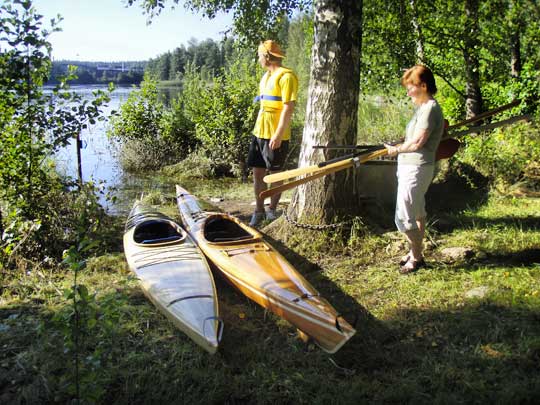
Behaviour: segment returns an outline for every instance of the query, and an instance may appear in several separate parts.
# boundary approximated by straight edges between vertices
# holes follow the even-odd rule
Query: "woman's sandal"
[[[419,260],[410,260],[400,267],[399,272],[401,274],[408,274],[414,272],[423,267],[426,265],[426,264],[423,258]]]
[[[402,257],[402,258],[399,263],[400,266],[403,266],[409,261],[410,257],[410,253],[406,255]]]

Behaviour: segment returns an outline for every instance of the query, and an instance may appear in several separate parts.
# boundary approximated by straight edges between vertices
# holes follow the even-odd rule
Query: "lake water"
[[[83,181],[88,182],[103,183],[103,193],[100,197],[100,201],[111,214],[123,215],[128,212],[135,198],[142,193],[157,190],[162,191],[172,189],[173,185],[167,184],[165,180],[160,180],[150,174],[135,174],[124,172],[115,154],[115,144],[107,137],[107,130],[110,124],[108,120],[100,122],[82,131],[81,136],[83,143],[83,149],[81,149],[81,162]],[[58,171],[63,174],[77,179],[77,153],[75,139],[71,144],[59,151],[55,157]],[[134,87],[119,87],[111,94],[111,100],[107,107],[103,109],[105,117],[109,117],[113,110],[118,111],[120,105],[126,101],[129,95],[133,91]],[[106,90],[106,86],[98,85],[80,85],[70,87],[74,91],[90,101],[93,97],[92,92],[98,89]],[[116,202],[107,197],[116,197]],[[171,93],[169,88],[166,92]]]

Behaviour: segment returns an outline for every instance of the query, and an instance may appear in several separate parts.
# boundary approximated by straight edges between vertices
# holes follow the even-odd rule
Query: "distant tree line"
[[[187,47],[182,45],[170,52],[167,52],[152,59],[147,62],[145,71],[149,73],[154,77],[161,81],[176,81],[181,82],[187,70],[190,65],[209,77],[216,75],[225,65],[227,60],[233,55],[234,49],[234,40],[230,38],[217,42],[211,39],[207,39],[200,42],[193,38],[188,43]]]
[[[111,82],[122,85],[140,84],[143,79],[144,73],[147,72],[160,81],[174,81],[181,82],[189,65],[195,68],[208,77],[213,77],[225,66],[225,62],[234,52],[234,40],[230,38],[217,42],[209,38],[200,42],[192,38],[186,46],[182,45],[173,50],[146,61],[128,62],[87,62],[67,60],[53,61],[51,70],[47,84],[57,84],[62,76],[66,75],[69,66],[77,66],[76,78],[71,81],[72,84],[105,84]]]

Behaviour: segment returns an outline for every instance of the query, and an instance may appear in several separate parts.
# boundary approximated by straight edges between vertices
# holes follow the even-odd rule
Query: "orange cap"
[[[258,52],[261,52],[268,53],[276,57],[280,58],[284,58],[285,56],[280,47],[275,41],[271,40],[266,40],[260,44],[258,48]]]

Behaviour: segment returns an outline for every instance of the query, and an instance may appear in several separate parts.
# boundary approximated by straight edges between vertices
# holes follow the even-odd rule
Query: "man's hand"
[[[278,149],[281,145],[282,142],[281,137],[275,135],[273,136],[272,136],[269,142],[269,145],[272,150]]]

